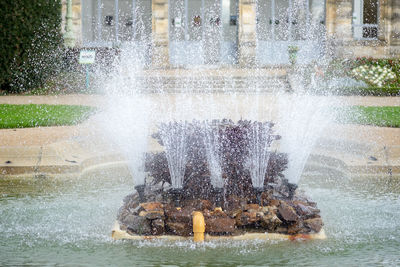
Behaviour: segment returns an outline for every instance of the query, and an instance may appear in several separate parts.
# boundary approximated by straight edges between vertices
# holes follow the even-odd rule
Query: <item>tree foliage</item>
[[[0,1],[0,52],[0,83],[1,89],[11,92],[20,92],[41,86],[48,77],[53,74],[59,65],[59,60],[61,39],[61,0],[13,0],[11,1]]]

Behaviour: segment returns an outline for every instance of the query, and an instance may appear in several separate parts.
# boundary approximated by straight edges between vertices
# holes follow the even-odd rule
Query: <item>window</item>
[[[378,0],[354,0],[353,11],[353,33],[355,39],[377,39],[378,35]]]

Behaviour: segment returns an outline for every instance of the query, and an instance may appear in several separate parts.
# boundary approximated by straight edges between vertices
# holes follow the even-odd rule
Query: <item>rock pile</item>
[[[263,232],[287,234],[293,235],[298,234],[318,233],[321,229],[323,225],[319,210],[315,203],[297,193],[292,200],[272,199],[265,194],[263,200],[264,205],[249,203],[245,198],[230,197],[226,200],[224,209],[215,206],[211,201],[202,199],[195,199],[187,200],[182,202],[182,207],[175,208],[171,199],[165,199],[165,201],[140,203],[137,193],[126,196],[124,203],[119,212],[118,219],[122,230],[126,230],[129,234],[148,235],[175,235],[188,236],[192,235],[192,213],[195,211],[201,211],[205,217],[206,229],[206,233],[213,235],[238,235],[247,232]],[[156,194],[148,192],[148,196]]]

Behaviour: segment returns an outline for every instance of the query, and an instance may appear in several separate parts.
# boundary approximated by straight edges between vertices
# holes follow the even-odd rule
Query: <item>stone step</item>
[[[140,88],[141,87],[150,92],[158,91],[177,92],[187,91],[198,92],[263,92],[286,91],[290,90],[290,85],[284,76],[276,77],[265,76],[247,77],[232,77],[212,76],[195,78],[181,77],[160,76],[158,77],[137,77],[133,79],[126,78],[126,83]]]

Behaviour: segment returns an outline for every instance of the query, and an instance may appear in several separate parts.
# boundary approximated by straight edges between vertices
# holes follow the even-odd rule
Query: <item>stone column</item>
[[[344,41],[352,41],[353,39],[352,26],[352,15],[353,11],[352,4],[352,0],[339,0],[337,1],[336,2],[336,20],[335,35],[337,39]]]
[[[330,36],[331,38],[335,36],[336,25],[337,11],[336,0],[326,0],[326,27],[328,39]]]
[[[390,37],[390,43],[391,45],[400,46],[400,1],[396,0],[392,0],[391,7],[391,15],[390,20],[391,18]],[[386,18],[389,19],[389,18],[390,17]]]
[[[239,0],[239,64],[242,66],[254,66],[255,62],[256,34],[256,5],[255,0]]]
[[[66,18],[65,27],[64,40],[64,44],[65,46],[70,48],[74,47],[75,43],[75,39],[72,30],[72,0],[67,0],[66,7]]]
[[[327,35],[329,42],[328,48],[337,56],[349,56],[352,52],[345,47],[350,44],[354,41],[352,28],[352,13],[353,9],[352,0],[326,0],[326,21]]]
[[[390,35],[391,19],[390,21],[391,14],[391,10],[390,6],[391,6],[390,0],[379,0],[379,4],[378,25],[378,39],[382,41],[390,42]]]
[[[168,49],[169,45],[168,34],[168,0],[152,0],[152,22],[153,44],[153,50],[152,59],[153,67],[165,67],[169,66],[169,53]]]
[[[81,0],[62,0],[62,32],[64,35],[64,40],[67,36],[68,41],[68,45],[80,45],[82,41],[82,31],[81,27],[82,23],[81,18]],[[66,36],[67,32],[67,28],[70,33]],[[72,35],[73,43],[72,43],[70,38]]]

